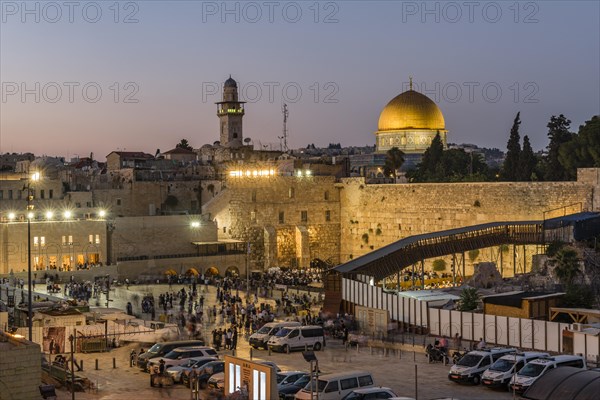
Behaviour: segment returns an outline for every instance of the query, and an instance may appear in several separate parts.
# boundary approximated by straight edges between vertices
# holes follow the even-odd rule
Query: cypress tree
[[[520,120],[520,112],[518,112],[514,120],[509,139],[507,143],[507,151],[502,170],[501,177],[506,181],[517,181],[520,176],[519,171],[520,165],[521,151],[519,130]]]
[[[520,157],[519,180],[524,181],[528,181],[532,180],[537,162],[535,155],[531,146],[530,141],[526,134],[523,139],[523,145]]]

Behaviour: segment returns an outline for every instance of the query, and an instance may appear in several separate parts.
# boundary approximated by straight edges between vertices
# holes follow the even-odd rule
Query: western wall
[[[403,238],[413,235],[497,221],[541,220],[582,211],[600,210],[598,195],[600,187],[600,169],[580,169],[577,182],[512,182],[401,184],[366,184],[364,178],[344,178],[337,182],[334,177],[248,177],[230,178],[227,183],[227,189],[202,208],[217,223],[220,237],[248,240],[252,247],[252,258],[257,266],[296,265],[306,267],[313,258],[329,259],[341,263]],[[329,222],[325,219],[328,210]],[[303,210],[306,218],[303,222]]]

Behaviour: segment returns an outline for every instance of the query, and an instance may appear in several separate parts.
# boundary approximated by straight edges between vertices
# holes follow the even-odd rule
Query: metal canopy
[[[508,244],[546,244],[545,231],[573,225],[577,222],[592,218],[598,218],[599,214],[586,212],[547,220],[531,221],[495,222],[429,233],[407,237],[340,265],[333,269],[338,272],[344,274],[361,274],[371,276],[378,281],[422,260],[452,254],[466,252],[471,250]]]

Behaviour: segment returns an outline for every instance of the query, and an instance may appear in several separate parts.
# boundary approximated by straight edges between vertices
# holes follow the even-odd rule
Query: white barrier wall
[[[364,282],[343,278],[342,291],[342,298],[355,304],[379,309],[388,310],[391,319],[401,322],[428,328],[431,335],[444,335],[451,338],[458,333],[465,341],[478,341],[483,337],[488,345],[510,346],[541,351],[558,352],[563,352],[562,330],[570,328],[570,324],[511,317],[490,315],[452,310],[445,310],[427,307],[427,302],[390,293],[385,293],[381,287],[374,286]],[[583,354],[591,361],[597,360],[600,356],[600,335],[596,336],[573,331],[574,354]]]
[[[342,285],[342,298],[347,301],[351,302],[358,305],[380,309],[388,310],[390,318],[397,321],[424,327],[429,327],[428,316],[428,310],[427,303],[419,301],[415,299],[401,296],[391,293],[385,293],[381,287],[371,285],[367,283],[344,278]]]

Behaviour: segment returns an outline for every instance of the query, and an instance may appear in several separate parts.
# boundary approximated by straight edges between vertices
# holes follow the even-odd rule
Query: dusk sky
[[[514,115],[521,111],[521,136],[528,135],[535,150],[547,147],[547,123],[551,115],[564,114],[572,121],[573,131],[600,111],[600,2],[409,2],[405,1],[271,2],[143,1],[141,2],[24,2],[1,1],[0,60],[2,91],[0,115],[0,152],[32,152],[37,155],[88,156],[91,152],[101,162],[113,150],[144,151],[153,154],[157,148],[167,152],[184,137],[196,148],[219,139],[215,104],[221,97],[221,85],[231,75],[239,83],[241,99],[247,101],[243,135],[252,139],[256,145],[278,144],[282,131],[282,103],[289,104],[289,148],[340,143],[344,146],[374,145],[379,113],[391,98],[408,89],[409,76],[413,76],[415,88],[436,101],[445,117],[448,141],[505,149]]]

